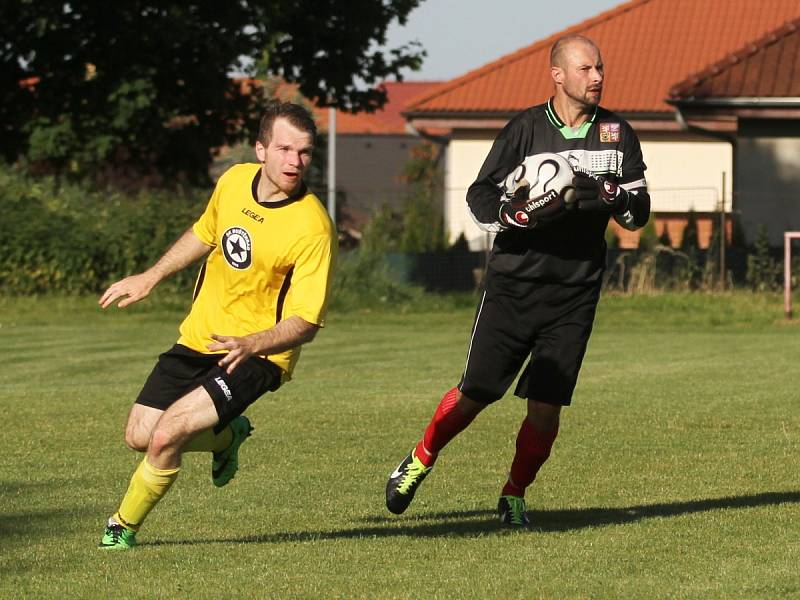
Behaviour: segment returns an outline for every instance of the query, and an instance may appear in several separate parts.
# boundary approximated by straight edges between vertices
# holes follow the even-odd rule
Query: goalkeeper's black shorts
[[[241,363],[229,374],[217,364],[221,355],[200,353],[181,345],[177,344],[160,356],[138,397],[136,403],[155,408],[165,410],[184,395],[201,385],[211,396],[220,420],[214,431],[219,431],[263,394],[277,389],[281,382],[281,370],[276,364],[259,357],[251,357]]]
[[[578,287],[513,279],[490,270],[487,274],[483,292],[476,314],[464,373],[458,387],[462,393],[475,401],[488,404],[501,399],[526,361],[530,359],[519,380],[514,393],[519,397],[559,405],[569,405],[591,332],[600,293],[600,282]]]

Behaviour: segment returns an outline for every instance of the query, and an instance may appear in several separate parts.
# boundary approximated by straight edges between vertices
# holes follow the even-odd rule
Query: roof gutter
[[[691,132],[735,143],[736,137],[730,134],[711,130],[689,124],[682,111],[688,108],[707,109],[800,109],[800,97],[779,97],[744,96],[740,97],[726,97],[696,98],[692,97],[676,100],[667,100],[666,102],[675,108],[675,118],[682,130]]]
[[[407,120],[405,126],[406,131],[413,135],[421,138],[427,141],[443,146],[447,146],[449,143],[449,138],[445,136],[436,136],[419,130],[413,126],[411,122]]]
[[[478,110],[468,111],[410,111],[402,113],[407,120],[422,119],[503,119],[510,120],[525,108],[517,110],[500,110],[494,111],[490,110],[476,111]]]
[[[690,98],[679,100],[668,100],[667,102],[677,107],[681,105],[696,107],[733,107],[740,108],[744,107],[751,108],[775,108],[800,107],[800,97],[719,97],[717,98]]]
[[[690,124],[686,119],[683,113],[681,104],[687,104],[696,105],[695,101],[689,102],[681,102],[667,99],[667,103],[672,105],[675,110],[675,119],[681,130],[699,135],[716,139],[730,143],[734,146],[736,145],[736,136],[728,133],[716,131]],[[711,106],[709,103],[704,106]]]

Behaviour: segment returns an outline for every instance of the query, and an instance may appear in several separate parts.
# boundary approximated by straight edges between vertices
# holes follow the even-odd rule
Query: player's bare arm
[[[117,306],[122,308],[146,298],[155,286],[161,281],[170,275],[184,268],[209,252],[210,248],[198,238],[190,227],[165,253],[152,267],[142,273],[130,276],[114,283],[103,293],[98,302],[102,308],[106,308],[121,298]]]
[[[215,343],[208,345],[208,349],[213,352],[227,350],[227,354],[222,357],[218,364],[230,373],[243,361],[255,354],[271,355],[279,353],[312,341],[319,329],[318,325],[310,323],[297,316],[291,316],[267,330],[241,337],[212,334]]]

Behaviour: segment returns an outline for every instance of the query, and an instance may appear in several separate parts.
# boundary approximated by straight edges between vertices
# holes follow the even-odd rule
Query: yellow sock
[[[226,426],[220,433],[215,434],[213,429],[208,429],[201,432],[192,438],[182,449],[183,452],[220,452],[228,448],[231,444],[233,440],[233,433],[230,426]]]
[[[177,478],[180,468],[168,469],[157,469],[148,463],[146,457],[140,464],[132,476],[128,489],[117,512],[111,517],[125,527],[134,531],[138,531],[147,515],[166,493],[172,484]]]

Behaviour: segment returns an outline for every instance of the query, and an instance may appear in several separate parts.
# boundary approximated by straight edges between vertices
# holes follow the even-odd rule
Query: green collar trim
[[[547,102],[545,112],[548,119],[553,125],[562,135],[566,139],[582,139],[586,137],[589,130],[596,120],[598,112],[598,107],[596,106],[593,113],[587,121],[582,124],[579,128],[575,129],[568,126],[559,118],[552,104],[552,97]]]

